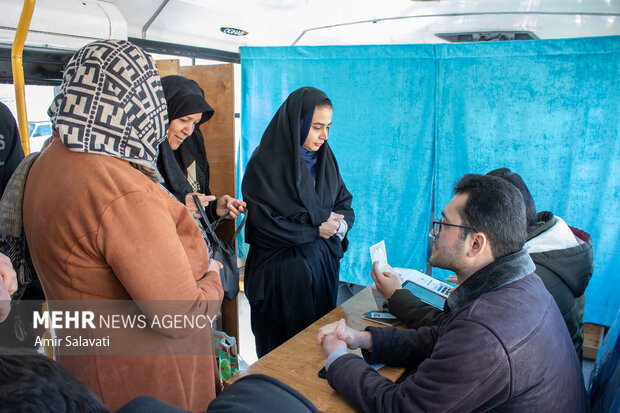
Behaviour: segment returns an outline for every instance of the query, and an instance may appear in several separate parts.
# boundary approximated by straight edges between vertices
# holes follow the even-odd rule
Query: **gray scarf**
[[[22,160],[17,168],[13,173],[7,185],[0,201],[0,251],[11,259],[11,262],[17,274],[18,284],[18,289],[14,295],[14,298],[20,298],[24,291],[27,284],[32,280],[25,259],[26,253],[25,239],[22,222],[22,209],[24,190],[28,173],[32,165],[39,155],[39,151],[30,154]]]

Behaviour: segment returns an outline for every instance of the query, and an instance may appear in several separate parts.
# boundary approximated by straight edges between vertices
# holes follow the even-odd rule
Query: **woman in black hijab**
[[[245,291],[251,306],[251,323],[256,342],[257,355],[261,357],[334,308],[336,304],[339,275],[339,262],[348,245],[347,234],[354,221],[354,213],[351,207],[352,197],[341,178],[336,160],[327,142],[333,110],[331,102],[323,92],[311,87],[304,87],[293,92],[281,106],[264,133],[259,145],[248,162],[242,184],[243,197],[250,211],[246,227],[246,240],[250,245],[245,271]]]
[[[191,195],[198,195],[210,221],[214,220],[223,215],[228,214],[227,218],[236,218],[242,211],[245,203],[226,195],[216,200],[209,190],[209,167],[204,144],[203,136],[198,126],[207,121],[215,114],[213,108],[206,102],[203,91],[195,81],[176,75],[169,75],[161,79],[168,107],[168,112],[170,123],[166,140],[159,146],[159,155],[157,163],[158,169],[164,180],[164,186],[193,213],[198,213]]]

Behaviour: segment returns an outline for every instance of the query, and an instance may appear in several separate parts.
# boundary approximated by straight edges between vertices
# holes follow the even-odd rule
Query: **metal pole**
[[[13,81],[15,89],[16,100],[18,119],[18,123],[22,146],[25,154],[28,155],[30,151],[29,135],[25,97],[25,82],[23,68],[23,60],[22,58],[24,46],[35,5],[35,0],[24,0],[24,4],[15,36],[12,48],[11,56]]]

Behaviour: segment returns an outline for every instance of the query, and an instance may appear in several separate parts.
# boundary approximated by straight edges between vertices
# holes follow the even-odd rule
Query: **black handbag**
[[[225,242],[219,239],[214,230],[217,225],[225,219],[225,216],[217,219],[212,226],[201,204],[197,195],[192,195],[194,201],[205,225],[212,245],[213,253],[213,259],[218,261],[224,266],[220,270],[221,283],[224,291],[224,298],[232,302],[236,297],[239,291],[239,272],[236,253],[234,246],[234,241],[244,226],[247,218],[247,208],[244,208],[244,216],[240,224],[229,241]]]

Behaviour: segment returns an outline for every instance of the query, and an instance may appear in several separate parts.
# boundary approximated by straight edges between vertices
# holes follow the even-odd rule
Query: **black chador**
[[[336,304],[339,276],[339,263],[348,244],[346,234],[335,235],[328,239],[320,238],[319,226],[330,218],[331,212],[344,215],[348,230],[353,226],[354,213],[351,207],[352,198],[341,177],[335,157],[326,141],[318,150],[312,153],[313,161],[304,160],[308,151],[301,147],[306,139],[315,107],[328,99],[322,91],[308,86],[294,91],[281,106],[263,134],[260,144],[248,162],[242,184],[243,199],[248,205],[249,214],[246,226],[246,240],[250,245],[245,271],[245,291],[251,306],[251,324],[256,341],[257,355],[261,357],[334,308]]]
[[[20,136],[16,122],[11,112],[7,106],[0,102],[0,185],[1,189],[0,196],[2,195],[7,184],[12,174],[24,157],[24,153],[21,144]]]
[[[203,136],[198,126],[207,121],[215,114],[213,108],[206,102],[203,91],[195,81],[176,75],[171,75],[161,78],[168,108],[169,121],[188,115],[196,113],[203,113],[202,118],[191,134],[176,150],[172,150],[167,139],[159,145],[159,154],[157,162],[158,169],[164,180],[164,185],[181,203],[185,204],[185,196],[190,193],[202,193],[206,195],[211,195],[209,188],[210,171],[204,144]],[[211,202],[206,211],[211,221],[218,216],[215,213],[216,202]],[[194,168],[192,175],[192,183],[188,179],[188,172],[189,168]]]

